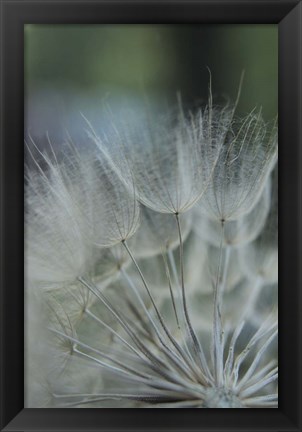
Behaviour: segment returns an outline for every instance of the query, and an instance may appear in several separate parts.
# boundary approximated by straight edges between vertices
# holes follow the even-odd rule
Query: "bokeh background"
[[[245,76],[237,113],[241,114],[261,106],[264,118],[270,120],[277,115],[277,92],[278,34],[276,25],[127,25],[25,25],[25,91],[26,113],[25,130],[34,138],[43,141],[46,131],[51,136],[54,147],[67,130],[79,135],[83,129],[83,123],[80,119],[80,112],[100,127],[107,127],[102,108],[107,104],[117,117],[122,104],[129,104],[133,107],[141,107],[144,100],[175,102],[177,92],[181,92],[183,103],[189,106],[206,103],[208,95],[209,73],[207,68],[211,69],[213,94],[216,100],[236,99],[241,73],[245,69]]]

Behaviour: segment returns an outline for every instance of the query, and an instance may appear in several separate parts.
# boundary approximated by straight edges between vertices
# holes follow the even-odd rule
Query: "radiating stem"
[[[146,281],[140,268],[132,253],[127,244],[124,240],[123,244],[126,249],[136,268],[140,276],[144,286],[147,292],[153,306],[160,323],[165,333],[169,340],[180,355],[185,360],[185,355],[183,350],[173,337],[170,332],[166,326],[153,298]],[[163,340],[160,334],[157,332],[157,337],[165,349],[166,347],[166,355],[172,356],[177,363],[177,366],[183,369],[183,365],[179,361],[179,357],[176,353],[171,350]]]
[[[175,283],[177,287],[178,295],[177,300],[181,301],[180,302],[180,305],[177,302],[177,306],[180,306],[178,316],[182,318],[182,322],[181,324],[185,324],[185,321],[183,321],[185,319],[182,306],[182,296],[180,284],[178,275],[174,256],[172,251],[170,250],[169,249],[168,254],[169,262],[172,269],[172,273],[174,278]],[[187,356],[190,358],[192,366],[193,365],[195,365],[196,361],[192,356],[192,354],[188,346],[188,345],[183,329],[184,329],[183,325],[180,325],[180,332]],[[210,377],[211,375],[207,376],[209,377],[206,377],[207,382],[211,381]]]
[[[95,296],[101,300],[101,301],[106,307],[116,318],[121,325],[131,338],[132,340],[139,349],[144,356],[154,365],[161,374],[163,374],[163,370],[164,363],[158,358],[153,354],[150,351],[136,335],[135,333],[128,323],[124,319],[115,309],[111,303],[108,300],[102,293],[98,291],[94,285],[83,278],[79,276],[78,280],[91,291]],[[141,357],[141,354],[137,354]]]
[[[178,316],[176,304],[174,295],[172,287],[172,284],[170,272],[169,268],[165,254],[163,254],[163,258],[164,262],[166,275],[168,283],[169,288],[170,296],[172,303],[174,313],[178,330],[180,330],[180,324]]]
[[[134,293],[147,316],[151,323],[158,337],[160,338],[160,333],[158,328],[155,323],[146,306],[138,290],[135,285],[130,278],[127,273],[124,269],[120,269],[122,274],[125,278],[129,286],[130,286]]]
[[[213,353],[215,376],[215,382],[216,386],[222,385],[223,381],[223,335],[221,313],[221,308],[222,294],[224,290],[224,285],[226,280],[227,272],[227,266],[229,258],[229,251],[223,254],[223,250],[224,232],[225,225],[224,221],[221,221],[221,236],[219,252],[218,267],[215,287],[214,288],[214,299],[213,334]],[[223,264],[223,273],[222,278],[220,278],[221,268]],[[222,255],[224,255],[224,261],[222,264]]]
[[[223,272],[221,281],[220,285],[219,294],[220,295],[219,302],[221,302],[226,286],[227,277],[229,265],[229,263],[232,247],[229,245],[227,245],[224,250],[225,251],[224,258]]]
[[[180,270],[181,282],[182,300],[185,319],[191,338],[193,342],[193,346],[196,353],[199,357],[203,370],[207,373],[210,378],[211,374],[208,368],[207,362],[203,351],[199,341],[193,328],[190,319],[188,312],[186,298],[184,279],[184,272],[183,249],[183,242],[182,238],[181,227],[178,213],[175,213],[179,237],[179,243],[180,241],[179,250]]]

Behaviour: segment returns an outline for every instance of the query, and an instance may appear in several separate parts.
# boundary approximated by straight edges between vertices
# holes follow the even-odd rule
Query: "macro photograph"
[[[25,272],[24,315],[24,399],[26,408],[278,408],[278,25],[271,24],[25,24],[24,29],[24,268]]]

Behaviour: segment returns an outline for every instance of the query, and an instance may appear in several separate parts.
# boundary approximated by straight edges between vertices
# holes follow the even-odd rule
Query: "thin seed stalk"
[[[205,358],[204,353],[201,347],[198,339],[192,326],[189,315],[187,307],[185,288],[184,277],[184,271],[183,248],[183,242],[182,238],[181,227],[178,213],[175,213],[179,237],[179,243],[180,241],[179,250],[180,271],[181,283],[182,298],[183,310],[185,319],[189,332],[191,338],[193,342],[193,346],[195,351],[198,356],[201,363],[202,368],[206,371],[209,376],[211,376],[210,372],[208,368],[206,359]]]
[[[155,312],[162,327],[165,333],[169,340],[176,349],[183,359],[186,360],[184,356],[184,352],[179,345],[175,340],[168,329],[164,322],[163,318],[158,309],[153,298],[143,274],[139,266],[127,244],[124,240],[122,244],[123,244],[129,255],[139,274],[150,299],[154,308]],[[160,342],[166,350],[166,355],[170,356],[171,360],[174,356],[174,361],[177,361],[178,366],[183,367],[179,362],[180,358],[176,353],[171,350],[162,338],[161,334],[155,329],[158,338]],[[169,355],[172,354],[172,357]]]
[[[230,250],[228,249],[224,255],[223,252],[223,243],[224,237],[225,223],[223,219],[221,222],[221,235],[219,252],[218,267],[216,281],[214,289],[214,303],[213,326],[213,349],[214,367],[214,371],[215,383],[217,387],[221,386],[223,383],[223,333],[221,313],[221,306],[224,287],[226,280],[228,263],[229,259],[229,254]],[[223,268],[223,273],[221,277],[221,268]]]

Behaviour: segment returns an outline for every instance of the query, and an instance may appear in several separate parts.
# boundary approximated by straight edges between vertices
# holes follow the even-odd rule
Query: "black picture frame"
[[[167,431],[301,431],[301,327],[301,217],[301,172],[302,100],[301,96],[302,62],[302,3],[296,0],[258,0],[137,1],[58,0],[54,1],[31,0],[0,0],[1,8],[1,272],[1,350],[1,430],[6,431],[125,431]],[[23,409],[24,371],[23,365],[24,341],[24,301],[23,184],[23,148],[24,114],[23,89],[23,26],[28,23],[178,23],[264,23],[277,23],[279,28],[279,218],[279,278],[280,282],[279,303],[280,318],[279,323],[280,395],[278,409],[176,410],[124,409]]]

